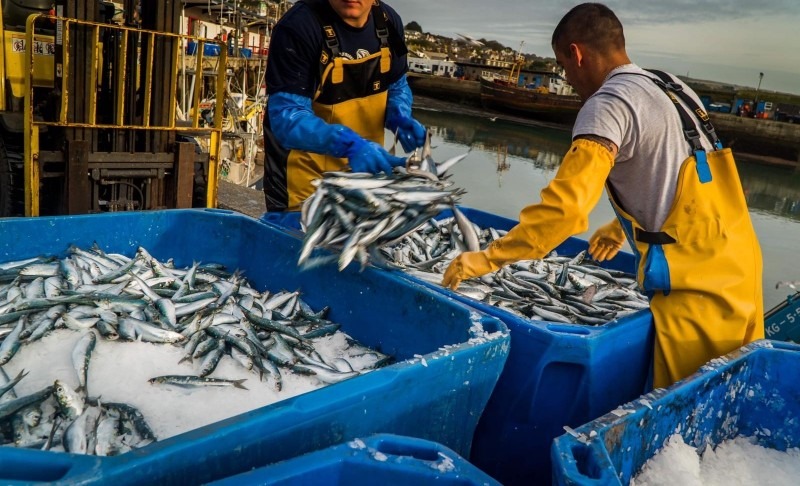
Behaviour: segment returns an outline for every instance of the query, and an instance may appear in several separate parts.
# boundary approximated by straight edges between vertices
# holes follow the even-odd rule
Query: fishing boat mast
[[[525,59],[522,53],[522,48],[524,44],[524,40],[520,42],[520,45],[514,57],[509,76],[509,85],[514,86],[519,86],[519,76],[521,72],[521,69],[524,63]]]

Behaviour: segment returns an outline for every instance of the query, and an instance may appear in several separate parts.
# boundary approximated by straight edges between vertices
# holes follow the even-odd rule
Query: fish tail
[[[245,386],[242,385],[243,382],[247,380],[245,377],[244,379],[234,380],[233,379],[233,383],[234,387],[243,389],[248,390]]]

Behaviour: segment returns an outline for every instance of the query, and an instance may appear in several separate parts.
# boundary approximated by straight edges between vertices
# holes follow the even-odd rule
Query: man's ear
[[[574,57],[576,65],[582,66],[582,57],[583,57],[581,48],[577,44],[573,43],[569,45],[570,53],[570,57]]]

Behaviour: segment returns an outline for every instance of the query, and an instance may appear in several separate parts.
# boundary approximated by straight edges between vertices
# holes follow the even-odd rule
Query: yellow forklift
[[[178,74],[182,67],[180,52],[187,40],[197,42],[200,66],[205,44],[216,41],[181,34],[181,2],[177,0],[125,0],[123,4],[95,0],[0,0],[2,50],[0,59],[0,216],[77,214],[97,212],[216,206],[217,169],[224,115],[217,109],[210,124],[196,112],[190,121],[182,122],[176,118]],[[224,93],[226,50],[221,48],[217,72],[211,73],[218,93]],[[204,89],[203,77],[198,75],[193,97],[198,101]],[[199,151],[193,137],[208,138],[208,150]]]

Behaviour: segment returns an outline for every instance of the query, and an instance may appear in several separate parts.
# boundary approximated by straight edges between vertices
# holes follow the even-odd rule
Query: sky
[[[759,73],[763,73],[760,90],[800,94],[800,0],[730,0],[726,1],[686,0],[620,0],[604,2],[619,16],[625,31],[627,50],[632,61],[645,68],[657,68],[680,75],[756,88],[759,83]],[[550,42],[553,29],[566,12],[580,2],[555,0],[387,0],[388,4],[397,10],[405,24],[415,20],[425,32],[456,38],[456,33],[495,41],[517,50],[523,40],[522,52],[553,58]]]

